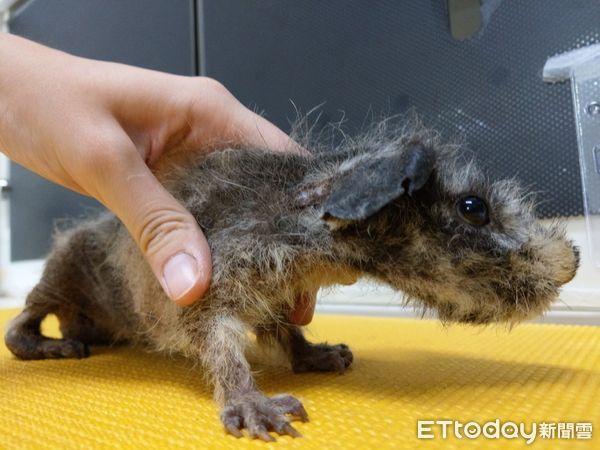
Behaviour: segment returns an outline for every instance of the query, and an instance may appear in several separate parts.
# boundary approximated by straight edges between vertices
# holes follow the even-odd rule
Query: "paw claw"
[[[228,407],[223,410],[221,416],[221,420],[225,427],[227,431],[232,435],[237,438],[243,437],[241,430],[243,428],[242,424],[242,420],[240,416],[237,408],[233,407]]]
[[[283,414],[289,414],[296,418],[300,419],[303,423],[308,421],[308,415],[306,411],[301,402],[294,397],[284,394],[283,395],[279,395],[272,398],[271,402],[278,407]]]
[[[279,432],[279,434],[286,434],[290,436],[295,438],[298,437],[302,437],[301,433],[298,432],[294,427],[289,424],[287,424],[282,428],[282,432]]]
[[[265,442],[276,442],[276,439],[269,434],[269,433],[265,431],[257,434],[256,437],[257,437]]]
[[[237,438],[239,438],[243,437],[241,430],[233,425],[225,425],[227,432]]]
[[[243,436],[241,429],[247,428],[251,437],[260,439],[266,442],[273,442],[277,440],[268,433],[268,429],[274,431],[281,435],[288,435],[292,437],[301,437],[301,435],[289,422],[288,414],[307,422],[308,416],[300,401],[289,395],[280,395],[272,398],[268,398],[257,392],[252,393],[241,395],[231,401],[223,410],[221,414],[221,420],[228,432],[238,438]]]
[[[301,404],[298,410],[294,415],[299,418],[300,418],[302,422],[308,422],[309,420],[308,414],[307,413],[305,409]]]

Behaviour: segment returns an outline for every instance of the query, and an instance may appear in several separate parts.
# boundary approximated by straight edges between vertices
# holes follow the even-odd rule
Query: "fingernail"
[[[177,301],[187,293],[195,285],[198,278],[198,268],[197,261],[190,255],[186,253],[179,253],[171,258],[164,267],[163,272],[163,279],[169,296],[173,301]]]

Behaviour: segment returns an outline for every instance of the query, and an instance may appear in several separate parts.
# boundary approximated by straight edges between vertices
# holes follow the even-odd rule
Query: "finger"
[[[234,145],[263,149],[279,152],[286,152],[307,153],[307,150],[302,147],[283,131],[263,117],[247,108],[239,101],[220,82],[202,76],[198,81],[201,87],[199,96],[192,101],[196,107],[191,109],[197,117],[192,117],[192,122],[198,121],[200,130],[208,125],[208,129],[220,134],[216,142],[222,141]],[[202,136],[202,141],[210,141],[206,136]]]
[[[302,147],[289,136],[276,126],[264,118],[240,104],[238,110],[234,113],[232,125],[234,134],[234,139],[245,145],[256,148],[265,148],[273,151],[282,152],[292,152],[302,154],[307,153],[307,150]]]
[[[96,184],[99,200],[119,217],[137,243],[165,292],[172,300],[181,305],[188,305],[200,298],[209,286],[211,275],[211,260],[209,246],[195,219],[191,215],[156,179],[131,143],[119,152],[108,152],[110,156],[100,161],[99,172],[105,174]]]

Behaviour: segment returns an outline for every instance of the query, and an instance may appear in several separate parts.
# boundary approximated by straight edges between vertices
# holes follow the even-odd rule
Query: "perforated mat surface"
[[[279,437],[277,443],[271,444],[226,436],[218,420],[217,410],[199,372],[185,361],[125,348],[92,348],[92,356],[85,360],[17,361],[0,345],[0,447],[8,449],[133,448],[317,448],[321,449],[372,448],[600,448],[600,327],[541,325],[521,325],[509,332],[502,328],[445,327],[433,321],[332,316],[317,316],[310,328],[313,340],[344,341],[352,347],[356,359],[352,369],[343,374],[313,374],[293,375],[289,369],[259,366],[258,383],[269,395],[288,391],[303,401],[312,421],[296,425],[304,438]],[[417,439],[418,420],[453,420],[465,424],[474,420],[492,437],[467,438],[460,428],[461,440],[454,435],[454,423],[448,427],[448,439],[442,437],[442,425],[431,425],[430,431],[423,425],[422,432],[434,439]],[[528,446],[523,438],[493,437],[507,422],[523,423],[528,434],[537,423],[536,439]],[[1,329],[17,311],[0,311]],[[554,430],[554,439],[542,438],[542,429]],[[45,328],[56,335],[56,322],[46,323]],[[505,435],[514,436],[512,428],[506,427]],[[475,433],[478,429],[473,424],[468,431]]]

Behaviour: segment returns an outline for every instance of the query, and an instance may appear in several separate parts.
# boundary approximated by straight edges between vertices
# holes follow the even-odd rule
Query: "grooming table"
[[[308,332],[313,341],[345,342],[352,348],[356,361],[345,374],[292,374],[289,368],[256,365],[258,385],[268,394],[290,393],[302,400],[311,420],[307,423],[293,423],[304,438],[277,437],[278,443],[270,444],[225,435],[210,389],[204,384],[200,370],[182,358],[170,358],[133,349],[92,347],[92,357],[82,360],[17,361],[0,343],[0,449],[187,448],[301,448],[305,449],[432,448],[600,448],[600,327],[523,324],[509,331],[501,325],[481,328],[453,325],[445,326],[436,321],[387,318],[317,315]],[[441,438],[441,427],[433,426],[434,439],[417,439],[417,419],[475,421],[482,425],[493,420],[525,422],[528,431],[533,423],[593,423],[592,439],[562,438],[542,439],[539,435],[531,447],[523,439]],[[47,334],[57,336],[57,321],[48,319],[43,325]],[[0,311],[2,330],[18,310]]]

